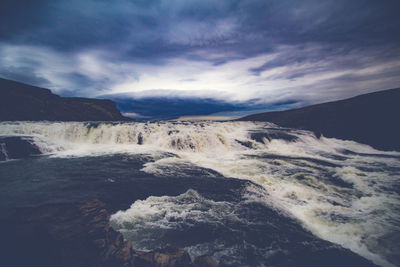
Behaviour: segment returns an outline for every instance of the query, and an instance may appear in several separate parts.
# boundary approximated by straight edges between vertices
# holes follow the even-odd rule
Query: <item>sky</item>
[[[400,87],[400,1],[396,0],[221,0],[120,0],[116,1],[96,0],[2,0],[0,12],[0,77],[51,89],[55,93],[65,96],[78,96],[114,99],[124,113],[137,118],[153,118],[158,114],[166,118],[183,115],[205,115],[217,112],[245,110],[280,110],[340,99],[375,91]]]

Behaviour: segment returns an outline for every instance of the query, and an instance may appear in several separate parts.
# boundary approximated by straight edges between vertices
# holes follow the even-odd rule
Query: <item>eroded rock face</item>
[[[109,220],[110,216],[103,203],[95,199],[79,205],[69,204],[60,204],[48,205],[37,208],[26,208],[18,211],[15,222],[15,246],[13,250],[17,256],[12,256],[4,266],[35,266],[48,267],[52,266],[67,267],[106,267],[121,266],[126,267],[149,266],[165,267],[192,266],[200,266],[204,267],[215,266],[211,259],[196,259],[193,264],[187,252],[178,248],[168,246],[149,252],[137,251],[132,248],[131,242],[124,240],[122,235],[109,226]]]

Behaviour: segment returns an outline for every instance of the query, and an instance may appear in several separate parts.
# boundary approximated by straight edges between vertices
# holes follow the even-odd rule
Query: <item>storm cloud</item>
[[[272,102],[294,101],[298,103],[309,104],[338,99],[369,92],[398,87],[400,83],[400,30],[399,1],[356,0],[352,1],[335,0],[319,1],[253,0],[241,1],[229,0],[213,1],[209,0],[173,1],[149,0],[137,1],[73,0],[69,1],[53,0],[5,0],[0,11],[0,76],[6,78],[48,88],[62,95],[99,97],[106,95],[129,94],[132,99],[159,98],[172,93],[180,99],[193,92],[195,97],[230,103],[249,103],[268,106]]]

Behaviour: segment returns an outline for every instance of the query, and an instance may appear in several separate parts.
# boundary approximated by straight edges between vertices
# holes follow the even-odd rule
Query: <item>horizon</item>
[[[400,89],[400,87],[396,88],[391,88],[353,96],[348,98],[340,99],[319,103],[314,103],[310,105],[303,106],[296,108],[280,108],[276,109],[266,108],[262,106],[258,107],[256,106],[251,108],[245,107],[240,108],[236,107],[236,110],[230,110],[218,111],[213,113],[205,111],[204,112],[190,112],[183,114],[174,114],[160,115],[157,110],[149,109],[143,111],[150,112],[151,115],[147,116],[131,112],[123,112],[117,101],[114,102],[122,116],[132,119],[138,122],[174,121],[220,121],[222,122],[240,119],[252,115],[261,114],[266,112],[295,110],[307,107],[316,106],[316,105],[333,103],[358,97],[378,93]],[[53,94],[57,95],[51,89],[39,87],[25,83],[15,81],[6,79],[0,77],[0,79],[29,86],[37,87],[39,89],[49,90]],[[164,105],[167,99],[147,98],[143,100],[144,103],[151,101],[164,101]],[[67,96],[67,98],[81,98],[81,96]],[[106,98],[87,98],[90,99],[111,100]],[[188,100],[193,102],[193,99]],[[129,100],[129,103],[130,103],[133,100]],[[176,99],[172,100],[176,102]]]
[[[6,0],[1,10],[0,44],[0,77],[48,89],[61,96],[103,98],[116,101],[121,112],[139,120],[234,114],[248,112],[285,110],[343,99],[367,93],[400,87],[400,19],[396,13],[400,4],[396,1],[357,0],[350,3],[343,1],[304,1],[295,3],[290,1],[174,1],[170,4],[160,1],[121,1],[113,4],[102,1],[42,1],[35,3]]]

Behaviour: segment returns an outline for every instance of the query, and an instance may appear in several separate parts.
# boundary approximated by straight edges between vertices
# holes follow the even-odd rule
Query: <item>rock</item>
[[[193,262],[195,267],[215,267],[217,266],[210,256],[206,255],[202,255],[204,256],[199,256],[195,258],[194,262]]]
[[[161,267],[165,267],[169,266],[173,267],[188,266],[193,266],[189,255],[187,252],[181,249],[169,246],[167,246],[160,249],[154,251],[154,262]]]
[[[266,134],[265,132],[261,133],[252,133],[250,136],[251,139],[259,143],[264,143],[264,138],[269,141],[271,141],[275,139],[286,140],[284,141],[291,142],[299,140],[297,139],[299,138],[295,136],[288,133],[284,131],[278,130],[269,130]]]
[[[16,247],[9,249],[14,254],[5,259],[0,260],[1,266],[33,266],[48,267],[52,266],[67,267],[164,267],[216,266],[210,264],[211,260],[206,257],[196,259],[197,265],[193,264],[188,253],[181,249],[169,245],[149,252],[137,251],[132,248],[132,243],[124,240],[122,235],[110,227],[109,222],[110,216],[102,202],[96,199],[80,204],[54,204],[33,208],[24,208],[18,210],[14,220],[15,230],[15,236],[11,245]]]
[[[157,249],[151,252],[146,253],[138,252],[134,257],[136,258],[134,262],[134,266],[147,266],[168,267],[175,267],[194,266],[190,258],[189,254],[185,251],[181,249],[174,247],[170,246],[166,246],[159,249]]]
[[[28,208],[17,211],[16,227],[17,251],[24,251],[24,256],[17,260],[16,266],[100,266],[132,266],[131,261],[133,252],[131,243],[124,241],[122,235],[111,228],[108,223],[109,219],[109,213],[104,209],[104,204],[97,200],[92,200],[80,205],[64,204],[48,205],[37,208]]]
[[[110,100],[70,97],[61,97],[52,93],[50,90],[29,85],[0,78],[0,121],[13,121],[17,120],[38,121],[42,120],[53,121],[127,121],[133,120],[122,116],[117,108],[116,103]]]
[[[400,151],[400,143],[398,140],[400,133],[400,125],[397,121],[397,114],[400,114],[400,88],[366,94],[343,100],[319,104],[291,110],[260,113],[251,115],[238,119],[244,121],[266,121],[274,123],[280,126],[308,130],[315,132],[318,139],[322,135],[326,137],[332,137],[347,140],[351,140],[370,145],[376,149],[385,150],[393,150]]]

